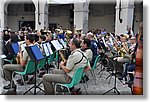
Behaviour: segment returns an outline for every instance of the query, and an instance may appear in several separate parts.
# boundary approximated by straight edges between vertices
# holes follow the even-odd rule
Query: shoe
[[[9,83],[8,85],[3,87],[3,89],[10,89],[11,87],[11,85]],[[17,86],[14,84],[13,84],[12,88],[16,89]]]
[[[39,76],[41,79],[46,72],[42,71],[44,72],[40,72]]]
[[[119,80],[123,80],[122,74],[120,72],[119,74],[118,72],[117,77]]]
[[[30,79],[29,80],[27,83],[28,84],[34,84],[35,82],[35,78],[33,77]]]
[[[3,95],[17,95],[17,91],[15,90],[10,89]]]
[[[80,83],[84,83],[88,81],[89,79],[87,75],[84,76],[84,78],[83,76],[80,82]]]
[[[18,84],[23,85],[24,85],[22,80],[21,79],[17,79],[19,80],[16,80]]]
[[[84,77],[85,81],[88,81],[89,79],[89,78],[86,74]]]
[[[22,79],[17,79],[19,80],[16,80],[18,84],[23,85],[25,84],[23,83]],[[24,81],[26,81],[28,80],[28,76],[26,74],[24,77],[23,75]]]

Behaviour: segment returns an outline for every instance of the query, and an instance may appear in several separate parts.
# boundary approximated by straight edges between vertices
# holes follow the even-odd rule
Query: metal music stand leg
[[[114,90],[114,94],[116,91],[119,96],[120,94],[120,93],[117,88],[117,84],[116,81],[117,77],[115,73],[114,75],[115,77],[114,87],[113,87],[109,90],[102,94],[103,95],[104,95],[109,92],[113,90]]]
[[[44,90],[43,90],[38,86],[43,82],[40,82],[37,86],[36,83],[36,72],[37,66],[37,62],[35,60],[35,71],[34,76],[35,74],[35,79],[34,86],[33,86],[29,89],[22,95],[24,95],[30,91],[32,89],[34,89],[34,95],[38,94],[36,92],[36,90],[37,88],[43,91],[44,92]]]
[[[120,93],[117,88],[117,81],[116,83],[117,77],[117,72],[115,68],[114,70],[111,74],[111,75],[115,77],[115,79],[114,86],[110,89],[101,95],[104,95],[113,90],[115,94],[116,92],[119,96],[120,94]],[[114,63],[113,62],[114,69],[115,67]]]

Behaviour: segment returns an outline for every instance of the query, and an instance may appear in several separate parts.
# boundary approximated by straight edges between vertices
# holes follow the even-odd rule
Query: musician
[[[80,49],[80,42],[75,38],[73,39],[71,39],[70,42],[69,47],[70,45],[70,50],[72,51],[70,56],[69,56],[66,64],[65,66],[65,62],[61,61],[60,64],[60,68],[63,70],[54,69],[52,74],[45,74],[43,78],[43,83],[46,96],[48,94],[54,94],[54,89],[53,82],[54,84],[57,83],[70,83],[73,77],[75,72],[79,67],[87,65],[87,59],[84,55],[84,54]],[[89,64],[85,70],[89,68]]]
[[[93,53],[92,63],[91,66],[93,66],[95,60],[98,54],[98,47],[97,43],[93,38],[93,33],[89,32],[88,34],[87,32],[87,37],[90,41],[91,42],[90,47]]]
[[[129,48],[127,48],[125,44],[123,44],[123,48],[124,48],[126,52],[125,56],[121,59],[118,59],[118,61],[124,64],[125,63],[129,63],[131,61],[133,52],[134,52],[135,47],[136,43],[136,38],[135,37],[131,37],[130,42],[131,44]]]
[[[5,80],[11,82],[12,78],[12,73],[15,71],[21,71],[25,70],[23,69],[30,59],[30,58],[26,50],[23,51],[23,53],[20,49],[20,53],[19,51],[18,55],[20,58],[20,64],[6,64],[3,66],[4,72],[4,76]],[[29,34],[26,36],[26,40],[24,41],[26,41],[26,45],[28,46],[32,46],[35,39],[34,36],[35,35]],[[15,92],[16,90],[16,86],[12,80],[12,89],[13,87]],[[2,87],[5,89],[10,89],[11,88],[10,83],[9,85]]]
[[[92,50],[90,48],[90,40],[86,38],[84,38],[81,43],[81,49],[85,54],[90,62],[92,62],[93,54]]]
[[[44,51],[42,44],[45,42],[46,38],[44,35],[40,35],[39,37],[39,41],[38,42],[41,52],[43,53]]]

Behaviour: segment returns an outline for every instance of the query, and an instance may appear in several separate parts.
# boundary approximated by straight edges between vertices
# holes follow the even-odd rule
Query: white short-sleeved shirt
[[[73,77],[74,73],[75,73],[76,69],[87,65],[87,59],[84,57],[83,56],[82,53],[85,55],[80,49],[75,49],[77,50],[72,51],[70,57],[69,55],[67,62],[66,67],[68,70],[72,70],[68,73],[66,74],[69,75],[71,77]],[[82,57],[84,58],[82,60]],[[81,59],[81,62],[78,61],[80,61]]]

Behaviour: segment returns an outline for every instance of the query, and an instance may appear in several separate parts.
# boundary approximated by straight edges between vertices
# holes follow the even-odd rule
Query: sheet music
[[[52,51],[50,43],[46,43],[48,50],[50,54],[53,54],[53,51]]]
[[[24,51],[26,46],[26,44],[22,44],[21,47],[21,51]]]
[[[109,40],[111,44],[112,45],[113,45],[113,41],[112,38],[109,38]]]
[[[52,51],[50,43],[49,42],[47,43],[42,44],[42,45],[44,49],[44,53],[45,51],[46,56],[51,56],[49,55],[53,54],[53,51]]]
[[[60,39],[60,41],[64,47],[64,48],[68,48],[67,47],[63,39]]]
[[[50,56],[50,54],[47,47],[46,43],[44,43],[43,45],[42,43],[44,50],[44,51],[46,55],[46,56]]]
[[[106,48],[107,47],[108,47],[104,39],[104,37],[102,37],[103,42]]]
[[[63,48],[62,45],[57,41],[59,40],[55,40],[51,41],[51,42],[57,51]]]

